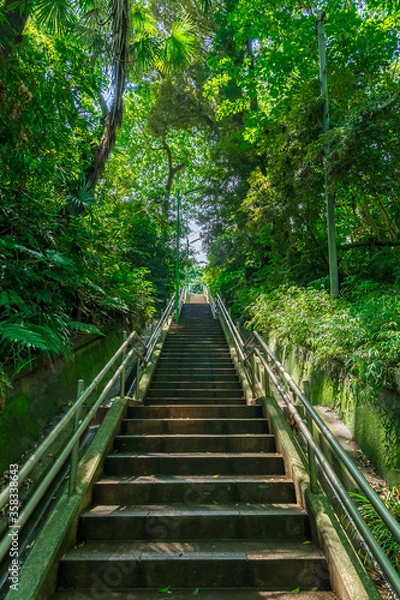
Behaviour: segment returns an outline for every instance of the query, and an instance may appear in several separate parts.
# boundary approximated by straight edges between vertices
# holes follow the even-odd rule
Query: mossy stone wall
[[[396,391],[385,389],[380,392],[375,400],[371,400],[361,393],[355,393],[351,378],[345,371],[342,364],[338,361],[333,361],[325,368],[315,365],[312,354],[302,348],[290,346],[280,347],[269,339],[269,346],[299,386],[303,388],[302,382],[306,379],[310,381],[310,400],[315,405],[321,405],[333,408],[338,412],[340,417],[353,434],[355,439],[363,451],[384,478],[392,485],[400,486],[400,393]]]
[[[80,339],[71,359],[60,358],[53,362],[43,359],[37,361],[33,370],[18,377],[13,383],[13,388],[8,392],[4,408],[0,417],[0,472],[6,470],[10,464],[18,460],[20,456],[32,446],[33,441],[37,439],[40,430],[51,421],[52,417],[60,410],[67,409],[69,404],[76,399],[77,380],[82,378],[87,386],[121,345],[123,338],[122,332],[115,332],[104,337],[94,336],[86,336]],[[96,393],[100,393],[102,386],[100,385]],[[104,385],[110,377],[105,376]]]

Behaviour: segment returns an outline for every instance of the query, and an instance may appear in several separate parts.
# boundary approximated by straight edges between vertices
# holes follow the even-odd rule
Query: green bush
[[[379,516],[377,512],[364,495],[352,492],[351,496],[363,518],[371,530],[373,535],[395,567],[400,573],[400,545],[395,539],[388,528]],[[394,487],[393,489],[388,491],[383,499],[384,503],[398,521],[400,521],[400,492],[398,488]]]
[[[260,330],[265,330],[279,342],[296,344],[313,351],[315,362],[324,365],[331,359],[337,359],[343,362],[345,367],[353,376],[359,385],[373,392],[384,386],[394,387],[394,371],[400,363],[400,297],[395,288],[383,290],[374,284],[364,281],[361,285],[349,287],[337,302],[332,300],[327,292],[310,287],[282,286],[266,293],[260,293],[260,289],[253,289],[253,297],[248,309],[250,316],[249,325]]]

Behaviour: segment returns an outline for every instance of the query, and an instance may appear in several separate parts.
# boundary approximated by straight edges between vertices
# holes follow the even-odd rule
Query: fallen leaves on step
[[[169,587],[160,588],[159,591],[158,589],[159,593],[163,593],[170,594],[172,593],[171,588],[171,586],[167,586]]]

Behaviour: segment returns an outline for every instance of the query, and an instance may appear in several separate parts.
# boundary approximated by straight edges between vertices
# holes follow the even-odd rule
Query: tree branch
[[[341,245],[338,247],[342,250],[348,250],[353,248],[364,247],[395,247],[400,246],[400,240],[383,241],[374,239],[368,239]]]

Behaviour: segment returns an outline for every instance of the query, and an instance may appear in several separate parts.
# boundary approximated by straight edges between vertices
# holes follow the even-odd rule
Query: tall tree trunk
[[[369,225],[370,229],[377,240],[379,240],[381,236],[380,235],[380,229],[372,215],[367,198],[366,197],[361,199],[360,204],[360,209],[366,223]]]
[[[109,110],[104,120],[104,127],[100,144],[93,149],[93,163],[86,173],[87,178],[91,183],[92,189],[94,190],[104,170],[116,142],[117,130],[121,126],[123,117],[123,98],[128,78],[129,56],[129,45],[131,33],[131,0],[112,0],[110,9],[111,17],[112,49],[113,64],[112,69],[113,99]]]
[[[5,0],[4,4],[0,11],[0,15],[4,13],[5,21],[0,24],[0,55],[6,59],[7,59],[12,51],[13,47],[21,42],[24,29],[30,13],[31,5],[30,0],[23,0],[17,4],[14,0]]]
[[[179,164],[174,167],[173,162],[171,149],[164,139],[162,148],[167,152],[168,162],[168,173],[166,187],[166,196],[163,208],[164,216],[167,220],[169,216],[170,200],[171,193],[173,181],[174,178],[177,173],[185,168],[185,162]]]

